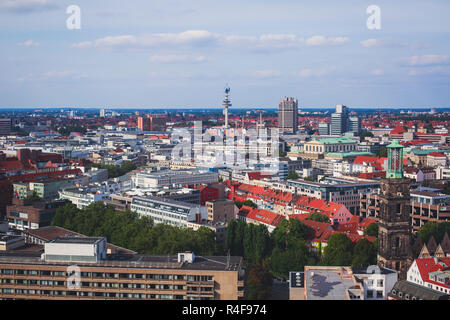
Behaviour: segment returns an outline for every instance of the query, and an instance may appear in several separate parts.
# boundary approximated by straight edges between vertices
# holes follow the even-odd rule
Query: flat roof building
[[[35,245],[34,250],[0,251],[0,299],[83,300],[233,300],[245,298],[245,272],[242,257],[228,256],[197,256],[191,252],[184,252],[175,256],[135,255],[106,255],[106,242],[104,238],[92,238],[64,237],[45,244],[44,248]]]

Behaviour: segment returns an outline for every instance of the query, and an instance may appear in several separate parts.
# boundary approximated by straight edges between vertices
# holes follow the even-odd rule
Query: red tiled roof
[[[285,217],[281,215],[277,214],[273,212],[261,209],[254,208],[247,214],[246,218],[252,220],[257,221],[270,225],[275,226],[275,227],[285,219]]]
[[[5,170],[6,171],[13,171],[26,170],[30,170],[34,169],[30,164],[29,162],[22,162],[18,160],[8,160],[6,161],[0,161],[0,168]]]
[[[407,132],[402,126],[398,126],[390,132],[391,136],[393,134],[402,134],[406,132]]]
[[[445,157],[445,154],[444,154],[440,152],[431,152],[433,153],[429,153],[428,156],[437,157]]]
[[[358,156],[354,159],[353,163],[356,164],[371,163],[376,162],[380,159],[374,156]]]
[[[446,265],[447,266],[443,266],[440,264],[435,262],[434,258],[430,258],[416,259],[415,261],[419,270],[421,276],[423,281],[429,282],[434,284],[437,285],[445,287],[450,288],[450,283],[444,284],[434,281],[429,279],[429,273],[432,272],[438,271],[449,270],[450,262],[450,258],[446,257],[448,258],[437,258],[437,261],[442,263]]]

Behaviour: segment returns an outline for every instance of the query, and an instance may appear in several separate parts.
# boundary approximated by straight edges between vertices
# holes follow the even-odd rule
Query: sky
[[[109,108],[200,108],[220,107],[225,86],[230,85],[233,108],[276,108],[283,97],[290,96],[299,99],[299,108],[328,107],[343,104],[351,108],[393,108],[450,107],[450,1],[446,0],[376,0],[314,1],[292,0],[188,0],[94,0],[0,0],[0,108],[90,107]],[[66,24],[71,15],[65,11],[73,4],[80,8],[80,29],[69,29]],[[380,7],[380,29],[369,29],[367,8],[372,5]]]

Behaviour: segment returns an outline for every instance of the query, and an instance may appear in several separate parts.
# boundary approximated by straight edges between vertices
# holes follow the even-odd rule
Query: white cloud
[[[77,80],[87,78],[87,73],[81,73],[77,71],[69,70],[57,71],[53,70],[42,73],[38,74],[29,73],[28,75],[17,78],[17,81],[22,82],[29,81],[33,82],[34,81],[39,81],[62,80]]]
[[[390,39],[375,39],[374,38],[370,39],[364,40],[360,42],[362,46],[367,48],[378,47],[405,47],[408,45],[406,44],[396,40]]]
[[[28,13],[37,12],[55,9],[58,7],[54,0],[0,0],[0,9],[5,9],[11,12],[18,13]]]
[[[417,76],[438,75],[450,75],[450,67],[444,66],[434,66],[430,67],[426,67],[417,69],[417,68],[409,70],[408,75],[413,76]]]
[[[190,30],[180,33],[167,33],[151,34],[136,36],[130,35],[110,36],[91,41],[82,42],[73,44],[72,47],[78,48],[99,47],[118,47],[122,46],[135,47],[153,47],[163,45],[199,45],[216,40],[215,36],[209,32],[204,30]]]
[[[314,36],[306,40],[293,34],[265,34],[258,36],[226,35],[215,34],[205,30],[188,30],[180,33],[169,33],[147,34],[136,36],[130,35],[112,36],[101,38],[96,40],[77,43],[72,44],[72,47],[78,48],[101,47],[105,48],[118,47],[146,47],[169,46],[200,46],[209,45],[218,46],[241,47],[249,49],[272,49],[297,48],[303,45],[311,46],[330,45],[341,45],[350,41],[345,37],[336,37]]]
[[[383,45],[383,40],[377,39],[366,39],[368,40],[361,41],[361,45],[367,48],[375,47],[379,47]]]
[[[446,55],[424,55],[422,56],[414,56],[408,59],[410,65],[413,66],[427,66],[436,65],[449,64],[450,62],[450,56]]]
[[[208,61],[207,60],[207,58],[203,56],[178,55],[174,54],[170,54],[166,55],[154,55],[149,58],[150,62],[155,63],[171,63],[190,62],[199,63]]]
[[[36,47],[40,46],[40,43],[33,40],[28,40],[23,43],[19,43],[19,45],[29,47]]]
[[[317,35],[319,36],[314,36],[307,39],[306,41],[306,45],[311,46],[332,45],[341,45],[345,44],[349,42],[349,38],[345,37],[329,37],[321,36]]]

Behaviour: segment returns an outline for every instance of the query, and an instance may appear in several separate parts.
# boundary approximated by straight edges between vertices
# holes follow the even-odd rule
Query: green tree
[[[306,219],[306,220],[310,220],[327,223],[330,223],[330,220],[328,216],[327,215],[314,212],[315,213],[310,214]]]
[[[237,200],[238,201],[235,201],[236,206],[240,209],[241,208],[244,206],[252,207],[253,208],[257,208],[257,205],[250,200],[241,201]]]
[[[450,232],[450,222],[442,222],[438,223],[436,222],[428,221],[418,230],[417,235],[419,239],[420,239],[422,243],[427,243],[431,236],[433,236],[437,243],[441,242],[445,234],[445,232]]]
[[[364,235],[368,236],[377,237],[378,237],[378,224],[376,223],[371,223],[364,231]]]
[[[215,233],[208,228],[203,227],[195,231],[188,228],[182,228],[164,224],[153,225],[153,220],[147,217],[140,217],[136,212],[128,211],[116,211],[113,207],[105,205],[103,202],[96,202],[82,210],[78,209],[72,204],[68,204],[63,207],[57,209],[52,221],[52,225],[57,225],[88,236],[102,236],[106,237],[108,242],[123,247],[136,251],[142,254],[175,254],[183,251],[190,250],[199,255],[215,255],[223,252],[220,244],[217,242]]]
[[[286,179],[289,180],[294,180],[299,179],[299,175],[295,172],[291,172],[287,175]]]
[[[376,155],[378,157],[387,157],[387,148],[384,146],[382,146],[377,150]]]
[[[341,233],[336,233],[331,235],[328,239],[327,245],[324,250],[324,255],[321,262],[322,265],[337,266],[351,266],[352,262],[353,243],[345,234]]]
[[[368,240],[363,238],[363,239],[359,240],[355,246],[353,250],[352,266],[357,267],[366,267],[370,265],[376,264],[377,260],[377,251],[373,243]]]
[[[40,201],[41,199],[38,195],[36,191],[33,191],[32,195],[30,195],[26,198],[27,200],[36,201]]]
[[[247,280],[247,300],[263,300],[270,299],[272,291],[273,278],[269,271],[264,267],[259,264],[254,265],[250,266],[248,275]]]
[[[308,232],[306,225],[302,222],[296,219],[291,219],[289,220],[283,220],[272,233],[271,236],[274,246],[284,250],[291,246],[295,244],[296,240],[306,240]]]
[[[290,271],[302,271],[305,265],[313,264],[312,259],[308,255],[308,250],[305,241],[301,239],[296,239],[295,241],[291,240],[289,247],[285,249],[278,247],[274,248],[268,262],[271,272],[275,275],[279,277],[287,278]]]
[[[372,137],[374,136],[372,132],[368,131],[367,132],[363,132],[360,136],[360,140],[361,142],[365,140],[366,137]]]

